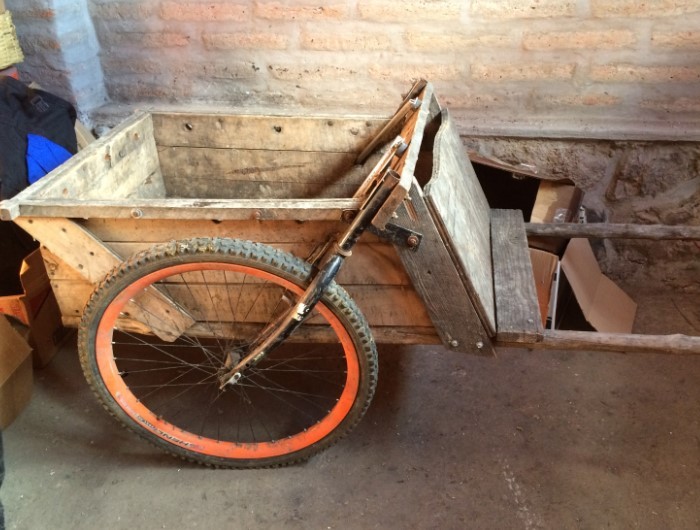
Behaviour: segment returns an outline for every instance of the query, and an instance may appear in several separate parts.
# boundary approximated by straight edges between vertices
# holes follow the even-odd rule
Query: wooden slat
[[[236,149],[256,149],[276,151],[322,151],[351,153],[359,151],[361,147],[381,126],[383,120],[373,118],[276,116],[262,115],[172,114],[157,113],[153,115],[156,143],[160,146],[181,146]]]
[[[347,260],[341,269],[337,279],[338,283],[344,286],[351,285],[385,285],[404,286],[411,289],[410,281],[393,247],[389,244],[377,243],[365,244],[361,242],[354,247],[351,259]],[[51,280],[79,280],[83,277],[75,270],[58,257],[44,249],[43,255],[48,275]],[[110,242],[108,246],[121,256],[127,257],[152,246],[154,242]],[[316,245],[309,243],[296,244],[291,243],[284,243],[274,245],[280,250],[292,253],[300,257],[309,256]]]
[[[432,326],[427,327],[413,326],[404,327],[398,326],[374,326],[372,329],[372,334],[376,342],[380,344],[392,344],[399,345],[404,344],[408,345],[415,344],[440,344],[440,339]],[[294,335],[289,339],[293,342],[321,342],[329,340],[326,330],[311,330],[300,336]],[[78,328],[80,324],[80,317],[76,316],[68,316],[62,315],[62,322],[65,327]]]
[[[85,229],[67,219],[35,219],[22,217],[15,220],[16,223],[69,265],[83,277],[91,292],[94,284],[102,280],[112,268],[121,262],[121,258],[103,244]],[[152,291],[137,302],[139,307],[130,307],[137,320],[147,323],[152,321],[148,314],[155,313],[160,316],[157,326],[152,329],[157,335],[165,340],[173,340],[193,323],[192,319],[171,301],[156,291]]]
[[[431,327],[432,323],[420,299],[414,290],[396,286],[347,285],[347,291],[357,304],[369,323],[371,327],[378,326],[398,327],[407,326]],[[81,315],[85,305],[95,287],[86,281],[70,281],[52,280],[51,284],[63,316],[77,316]],[[176,296],[176,290],[172,290],[173,296]],[[221,295],[222,299],[226,299],[225,295]]]
[[[354,165],[354,155],[346,153],[244,150],[174,147],[160,147],[159,153],[164,180],[168,197],[179,198],[243,199],[250,198],[286,198],[351,197],[368,171],[364,166]]]
[[[491,225],[494,274],[493,278],[496,303],[497,340],[506,342],[531,343],[542,339],[543,329],[539,314],[539,309],[533,274],[521,210],[492,210],[492,221]]]
[[[659,240],[700,240],[700,226],[676,225],[646,225],[614,223],[585,223],[581,224],[575,223],[526,223],[525,227],[527,235],[575,238],[613,238]]]
[[[625,334],[560,330],[545,330],[543,340],[532,347],[559,350],[595,351],[626,352],[669,354],[700,354],[700,337],[680,334],[661,335]]]
[[[446,243],[463,277],[471,299],[489,332],[493,334],[496,329],[495,307],[493,291],[493,270],[491,254],[490,225],[490,208],[474,171],[466,155],[456,128],[447,111],[442,111],[442,122],[435,138],[433,152],[434,159],[432,177],[424,189],[430,209],[440,228]]]
[[[31,217],[66,217],[88,219],[148,219],[177,220],[185,224],[190,220],[286,220],[303,221],[340,220],[344,210],[357,210],[361,201],[354,199],[261,199],[224,200],[202,199],[137,199],[129,200],[27,199],[15,205],[11,213],[13,219],[18,216]]]
[[[470,300],[467,291],[435,224],[422,195],[418,184],[415,180],[409,194],[410,200],[401,205],[397,211],[396,224],[416,231],[424,235],[420,247],[415,251],[404,246],[397,246],[397,251],[412,282],[414,287],[420,296],[443,343],[454,350],[491,356],[494,352],[491,340]]]

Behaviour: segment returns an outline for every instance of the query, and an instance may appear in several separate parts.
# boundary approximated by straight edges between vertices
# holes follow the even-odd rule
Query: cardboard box
[[[636,315],[637,304],[618,286],[602,273],[589,242],[586,238],[571,239],[561,260],[561,268],[583,316],[588,324],[596,331],[615,333],[631,333]],[[566,306],[560,302],[558,305],[563,316],[566,312]],[[573,328],[567,325],[568,330]]]
[[[51,287],[40,250],[35,250],[24,259],[19,274],[23,292],[19,294],[0,297],[0,313],[11,316],[30,328],[26,337],[33,349],[34,365],[38,367],[45,366],[51,359],[57,350],[65,336],[65,331],[62,324],[60,311]]]
[[[5,316],[0,315],[0,429],[6,429],[27,405],[31,397],[33,380],[31,350],[27,343],[10,324]]]
[[[550,311],[551,302],[552,298],[556,296],[556,292],[552,294],[552,289],[554,277],[558,269],[559,259],[556,255],[543,251],[530,248],[530,255],[540,311],[541,319],[543,326],[547,328],[547,322]]]
[[[538,190],[530,218],[531,223],[563,223],[576,222],[583,195],[582,191],[569,181],[541,181]],[[561,256],[566,246],[566,239],[562,238],[542,237],[532,237],[528,238],[529,246]]]

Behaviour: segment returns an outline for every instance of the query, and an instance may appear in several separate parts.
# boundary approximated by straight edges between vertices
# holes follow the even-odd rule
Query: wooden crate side
[[[397,250],[406,270],[428,313],[443,343],[453,350],[484,355],[493,355],[494,351],[490,337],[473,305],[460,275],[433,219],[417,182],[416,180],[409,193],[410,200],[401,205],[397,211],[396,224],[419,232],[423,237],[419,248],[414,250],[404,246],[397,246]]]
[[[351,197],[369,170],[367,165],[355,165],[353,153],[294,151],[282,151],[200,148],[173,146],[161,146],[158,151],[168,197],[184,198],[243,199],[277,198],[281,199],[306,198]]]
[[[47,180],[46,184],[30,195],[35,199],[73,199],[87,200],[92,199],[143,198],[165,198],[165,190],[153,135],[153,122],[148,114],[140,114],[130,119],[100,140],[93,142],[89,148],[84,150],[63,165]]]
[[[266,150],[271,151],[316,151],[347,153],[357,153],[366,142],[381,126],[387,120],[379,118],[321,117],[250,115],[153,113],[156,145],[161,146],[180,146],[210,148]]]
[[[424,189],[432,213],[442,233],[447,246],[461,273],[472,301],[489,331],[493,335],[496,329],[495,305],[493,290],[493,269],[491,253],[490,220],[490,208],[473,169],[467,157],[462,143],[455,126],[446,109],[442,114],[442,123],[435,137],[433,153],[433,176]]]

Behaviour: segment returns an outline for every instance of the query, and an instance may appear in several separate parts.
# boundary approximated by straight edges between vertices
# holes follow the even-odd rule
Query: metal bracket
[[[379,237],[387,240],[396,245],[403,245],[414,251],[418,249],[422,241],[423,235],[410,229],[396,225],[388,222],[383,230],[378,229],[372,225],[369,226],[369,231]]]

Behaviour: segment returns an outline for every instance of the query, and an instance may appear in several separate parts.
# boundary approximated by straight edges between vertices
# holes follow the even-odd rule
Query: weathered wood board
[[[534,279],[522,214],[520,210],[492,210],[492,234],[494,273],[493,279],[496,299],[497,340],[505,342],[525,342],[530,343],[540,341],[543,335],[543,329]]]
[[[491,335],[495,334],[496,327],[490,230],[490,208],[473,169],[468,159],[455,126],[447,111],[443,110],[441,124],[434,141],[433,155],[434,159],[432,177],[424,189],[425,194],[433,216],[437,221],[445,242],[463,278],[471,299],[485,326]]]

